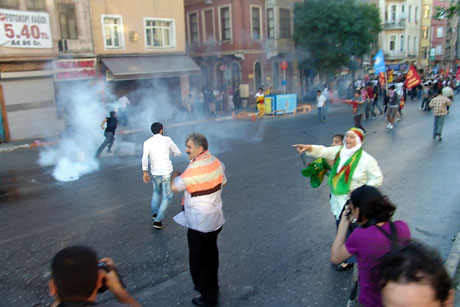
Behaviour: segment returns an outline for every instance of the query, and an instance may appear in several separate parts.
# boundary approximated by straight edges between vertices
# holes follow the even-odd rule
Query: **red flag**
[[[460,67],[459,67],[456,73],[456,79],[459,80],[460,80]]]
[[[421,83],[421,79],[416,71],[415,67],[412,65],[411,65],[406,75],[405,87],[408,89],[410,89],[420,84]]]
[[[379,82],[382,87],[385,85],[385,79],[384,72],[380,72],[379,75]]]

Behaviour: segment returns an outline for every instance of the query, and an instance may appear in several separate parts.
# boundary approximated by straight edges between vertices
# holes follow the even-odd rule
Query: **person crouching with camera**
[[[75,245],[63,249],[56,254],[52,261],[52,278],[49,282],[49,287],[50,295],[54,297],[56,301],[50,306],[58,307],[97,306],[96,300],[98,292],[102,292],[108,289],[116,298],[119,303],[112,303],[108,305],[113,307],[132,306],[136,307],[141,306],[128,292],[124,287],[120,279],[113,261],[109,258],[105,258],[98,260],[96,252],[89,247],[81,245]]]

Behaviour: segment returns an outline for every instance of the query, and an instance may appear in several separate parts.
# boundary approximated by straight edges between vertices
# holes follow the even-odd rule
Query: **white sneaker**
[[[389,129],[391,125],[391,123],[388,123],[386,127],[387,128]]]
[[[396,118],[395,120],[396,122],[400,121],[400,118]]]
[[[391,124],[390,123],[389,129],[393,129],[394,126]]]

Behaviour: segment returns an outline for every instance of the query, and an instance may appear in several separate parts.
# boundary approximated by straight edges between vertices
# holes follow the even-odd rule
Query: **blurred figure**
[[[105,118],[102,122],[101,125],[101,129],[105,129],[104,128],[106,124],[106,127],[104,133],[105,139],[96,152],[95,157],[99,157],[101,153],[107,145],[108,147],[107,152],[110,153],[112,152],[111,149],[113,145],[115,138],[115,133],[117,126],[118,122],[117,118],[116,113],[115,111],[111,111],[110,116]]]
[[[320,90],[318,90],[317,93],[317,102],[318,120],[321,121],[326,121],[325,110],[326,102],[327,100]]]
[[[62,307],[71,306],[93,306],[100,305],[96,303],[98,291],[102,292],[108,289],[116,298],[122,304],[114,303],[110,303],[104,306],[118,307],[127,306],[140,306],[124,287],[120,280],[113,260],[109,258],[104,258],[98,260],[96,252],[87,246],[75,245],[63,249],[56,254],[53,258],[51,267],[52,271],[52,277],[49,283],[49,294],[54,297],[55,301],[52,306]],[[103,284],[107,289],[102,290]]]
[[[383,305],[387,307],[454,307],[454,293],[452,281],[444,267],[443,262],[437,251],[422,244],[417,242],[411,242],[404,247],[392,250],[381,259],[376,271],[379,277]]]

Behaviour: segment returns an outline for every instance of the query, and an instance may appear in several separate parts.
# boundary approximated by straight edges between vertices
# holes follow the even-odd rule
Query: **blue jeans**
[[[325,108],[323,107],[319,107],[317,108],[318,112],[318,119],[319,121],[326,120],[325,113]]]
[[[152,210],[152,214],[158,214],[154,221],[161,221],[164,217],[166,211],[171,199],[172,199],[173,193],[170,186],[171,174],[166,175],[153,175],[152,177],[153,189],[151,205]],[[159,202],[161,197],[161,203]]]
[[[445,117],[444,115],[440,116],[434,116],[434,123],[433,138],[437,137],[435,136],[437,135],[441,136],[444,123]]]
[[[96,157],[100,157],[99,156],[106,146],[108,145],[108,150],[110,151],[115,139],[114,134],[111,132],[104,132],[105,139],[104,141],[97,150],[96,155]]]

